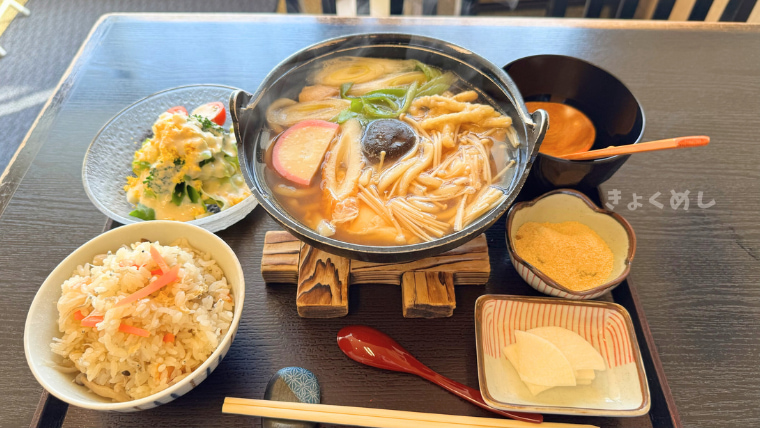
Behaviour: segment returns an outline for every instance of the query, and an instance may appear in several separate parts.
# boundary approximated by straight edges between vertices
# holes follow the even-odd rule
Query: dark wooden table
[[[647,115],[646,138],[652,139],[695,134],[709,134],[714,141],[706,148],[634,156],[603,188],[604,193],[619,190],[622,197],[615,209],[632,222],[639,239],[631,277],[636,284],[685,427],[754,426],[760,418],[760,378],[757,359],[760,352],[760,229],[756,215],[760,209],[760,120],[760,25],[474,18],[390,19],[386,20],[247,15],[115,15],[100,22],[27,139],[24,148],[0,185],[0,363],[0,379],[6,390],[0,405],[0,426],[25,426],[31,421],[41,390],[25,363],[22,340],[26,312],[40,283],[65,256],[101,231],[106,220],[89,202],[81,185],[80,170],[86,148],[100,127],[116,112],[141,97],[169,87],[195,83],[220,83],[252,90],[270,69],[295,50],[329,37],[365,31],[402,31],[442,38],[474,50],[499,65],[531,54],[552,53],[578,56],[606,68],[622,79],[640,100]],[[367,368],[346,359],[335,345],[335,332],[351,323],[369,324],[387,332],[435,370],[469,385],[477,386],[472,317],[474,299],[483,293],[535,294],[512,269],[503,249],[503,220],[488,232],[494,275],[486,287],[459,287],[454,317],[436,320],[402,319],[398,286],[362,286],[351,295],[349,317],[329,320],[300,319],[296,314],[293,288],[265,287],[259,272],[260,252],[264,233],[277,227],[259,208],[242,222],[220,234],[238,254],[247,278],[246,306],[239,334],[223,364],[208,380],[183,398],[157,409],[133,414],[107,414],[71,408],[64,426],[250,426],[259,420],[220,414],[223,396],[261,397],[268,378],[279,368],[290,365],[306,366],[320,378],[325,403],[483,416],[488,414],[417,378]],[[606,426],[647,426],[648,420],[585,419]],[[690,191],[688,210],[671,208],[671,191]],[[641,207],[629,211],[633,193],[643,197]],[[699,208],[697,198],[701,190],[705,202],[715,199],[715,206]],[[659,192],[660,209],[647,201]]]

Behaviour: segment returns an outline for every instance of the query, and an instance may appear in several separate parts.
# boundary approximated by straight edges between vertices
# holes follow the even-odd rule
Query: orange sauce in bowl
[[[584,113],[573,107],[565,104],[553,102],[525,102],[526,106],[531,113],[540,108],[548,112],[549,118],[549,126],[539,152],[552,156],[557,156],[588,151],[593,145],[596,135],[595,127],[591,121]]]

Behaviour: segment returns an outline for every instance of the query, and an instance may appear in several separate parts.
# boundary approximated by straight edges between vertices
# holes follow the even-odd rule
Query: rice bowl
[[[172,401],[195,387],[215,369],[229,349],[240,320],[244,295],[244,281],[241,267],[232,250],[220,238],[196,226],[177,222],[155,221],[124,226],[98,236],[75,251],[54,270],[40,288],[29,311],[24,336],[26,357],[32,372],[43,387],[60,399],[76,406],[99,410],[131,411],[148,409]],[[113,281],[114,289],[108,288],[106,269],[120,270],[123,274],[157,276],[150,273],[154,265],[124,267],[119,264],[143,251],[150,243],[139,244],[142,238],[159,243],[168,266],[182,265],[177,281],[144,299],[114,308],[114,303],[141,286],[134,283],[131,289],[120,281]],[[99,307],[102,303],[91,297],[87,303],[95,311],[104,311],[103,320],[94,327],[86,328],[78,325],[83,319],[71,321],[78,310],[86,318],[91,315],[88,309],[74,309],[83,303],[70,300],[87,281],[84,275],[72,276],[72,272],[90,275],[89,279],[110,308]],[[61,313],[64,336],[52,346],[60,353],[74,354],[76,361],[68,364],[68,373],[61,370],[64,359],[51,349],[51,338],[60,336],[58,301],[64,302]],[[117,395],[108,398],[91,392],[83,383],[107,385]],[[180,290],[185,292],[185,310],[171,311],[160,302],[182,302]],[[189,297],[188,293],[200,292],[204,289],[209,292],[206,302]],[[166,250],[164,244],[178,243],[182,249]],[[163,342],[166,332],[175,335],[173,343]],[[148,331],[149,337],[138,336],[140,329]],[[62,294],[63,283],[72,289]],[[193,267],[200,260],[208,266]],[[191,254],[187,245],[200,251]],[[221,278],[215,268],[222,272],[227,284]],[[127,323],[127,333],[119,327]],[[119,248],[137,242],[135,247]],[[189,334],[191,327],[199,334]],[[86,266],[93,262],[103,266]],[[79,371],[84,372],[76,384]],[[98,260],[94,256],[107,254]]]
[[[189,246],[185,238],[170,245],[148,242],[137,242],[108,253],[95,256],[93,261],[77,267],[72,276],[62,284],[62,295],[58,302],[58,325],[64,337],[54,337],[51,350],[62,357],[61,371],[80,371],[75,380],[97,394],[120,402],[147,397],[180,381],[198,367],[216,348],[231,324],[233,303],[226,277],[213,259]],[[153,298],[145,297],[129,304],[119,306],[119,301],[148,285],[151,278],[155,277],[154,285],[163,275],[152,255],[153,251],[165,260],[166,265],[181,268],[176,280],[157,291]],[[94,317],[103,318],[94,326],[85,325],[85,321]]]

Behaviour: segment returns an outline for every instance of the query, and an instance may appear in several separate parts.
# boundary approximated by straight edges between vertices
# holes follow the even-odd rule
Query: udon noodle
[[[298,100],[281,99],[272,103],[267,112],[268,124],[276,135],[267,152],[266,178],[277,200],[295,218],[322,235],[365,245],[404,245],[433,240],[463,229],[506,199],[506,194],[498,184],[515,163],[508,153],[519,145],[510,117],[502,113],[455,75],[412,60],[342,57],[324,63],[311,74],[308,84],[301,90]]]

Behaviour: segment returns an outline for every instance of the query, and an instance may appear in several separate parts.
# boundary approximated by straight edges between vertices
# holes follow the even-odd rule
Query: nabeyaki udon
[[[278,201],[292,216],[322,235],[349,242],[371,245],[394,246],[430,241],[460,230],[502,202],[507,196],[498,183],[515,162],[508,153],[519,145],[511,119],[451,71],[441,70],[418,61],[355,57],[340,57],[317,64],[296,99],[280,98],[267,107],[267,121],[274,137],[266,153],[266,179]]]

